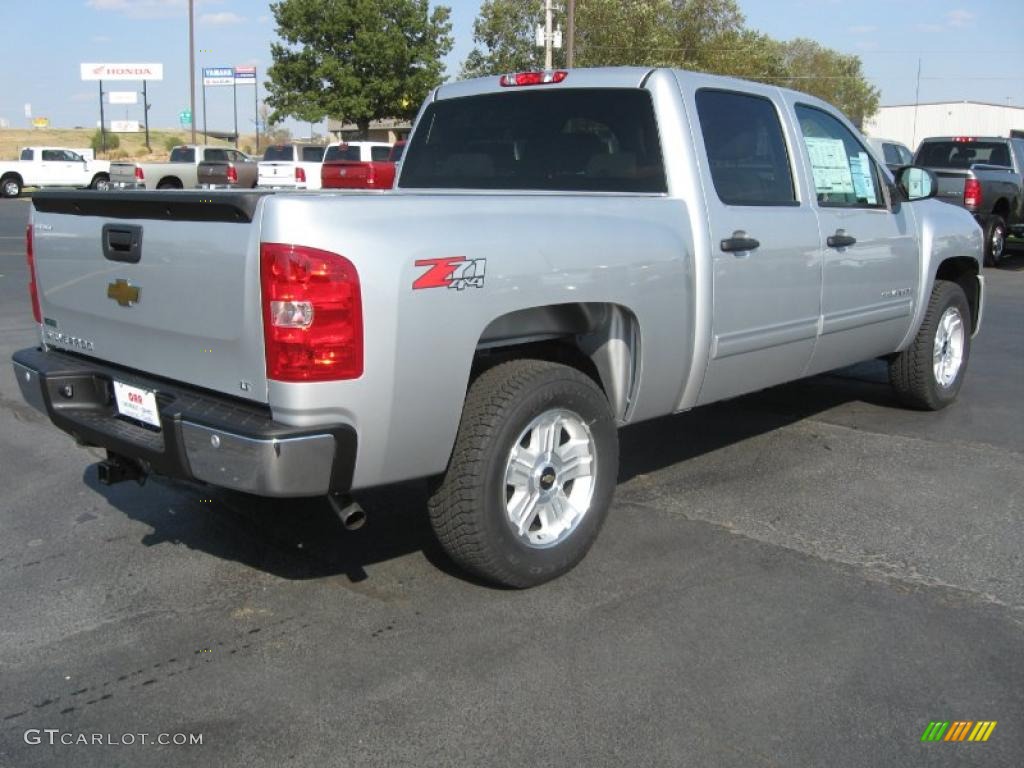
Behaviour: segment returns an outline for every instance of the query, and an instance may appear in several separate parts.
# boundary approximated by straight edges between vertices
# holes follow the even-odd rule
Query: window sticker
[[[867,153],[862,151],[857,155],[848,159],[854,188],[857,199],[866,201],[870,205],[877,205],[874,182],[872,178],[870,161]]]
[[[835,139],[815,137],[804,137],[811,163],[816,191],[819,195],[840,195],[855,194],[853,177],[842,139]]]

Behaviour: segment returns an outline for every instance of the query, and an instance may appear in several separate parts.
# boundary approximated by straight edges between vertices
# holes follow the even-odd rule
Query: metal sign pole
[[[257,70],[254,69],[254,105],[256,134],[256,153],[259,154],[260,146],[260,125],[259,118],[258,95],[258,81]]]
[[[233,74],[232,82],[233,92],[234,129],[234,143],[236,150],[238,147],[238,127],[237,104],[237,76]]]
[[[100,120],[101,138],[101,144],[103,153],[107,151],[105,132],[105,120],[103,100],[103,81],[99,79]]]
[[[144,112],[145,133],[146,137],[145,142],[147,149],[150,149],[150,140],[148,118],[148,114],[149,108],[147,90],[147,81],[143,79],[143,90]]]
[[[202,93],[203,119],[203,126],[204,144],[208,141],[207,126],[207,117],[206,94],[206,79],[204,73],[204,79]]]

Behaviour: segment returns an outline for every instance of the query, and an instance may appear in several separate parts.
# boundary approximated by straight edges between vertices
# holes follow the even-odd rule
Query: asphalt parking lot
[[[445,560],[426,525],[422,484],[385,489],[364,499],[371,520],[361,532],[344,532],[323,502],[273,503],[226,492],[162,482],[101,487],[96,481],[95,455],[76,446],[21,401],[7,358],[34,341],[22,248],[28,201],[0,204],[0,766],[220,765],[273,766],[1019,766],[1024,752],[1024,533],[1021,468],[1024,451],[1024,254],[988,271],[987,310],[959,403],[936,415],[899,410],[889,391],[881,364],[871,363],[623,431],[621,484],[607,525],[588,559],[566,578],[527,593],[489,589],[460,576]],[[77,734],[202,734],[202,745],[54,745],[27,743],[30,728]],[[930,720],[998,721],[987,743],[921,743]]]

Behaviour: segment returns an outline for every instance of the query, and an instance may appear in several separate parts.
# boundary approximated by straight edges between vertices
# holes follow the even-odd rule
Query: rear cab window
[[[821,109],[803,104],[797,104],[795,110],[810,166],[818,204],[825,207],[883,208],[887,205],[882,192],[879,171],[867,150],[848,128],[834,116]]]
[[[400,187],[408,188],[667,193],[667,184],[651,96],[645,90],[612,88],[582,89],[556,89],[488,94],[435,101],[427,107],[412,138],[409,156],[403,160]]]
[[[360,151],[358,146],[346,145],[341,145],[337,146],[332,146],[328,148],[324,157],[324,161],[344,160],[347,161],[356,161],[360,160]]]
[[[954,140],[929,141],[923,142],[918,150],[917,165],[930,168],[966,169],[975,164],[985,164],[1012,167],[1012,161],[1008,141]]]
[[[302,162],[311,162],[318,163],[323,161],[325,149],[323,146],[314,146],[312,147],[303,147],[301,152]]]
[[[391,151],[391,146],[374,146],[370,148],[371,157],[371,161],[376,162],[384,162],[388,161]]]
[[[779,115],[772,101],[765,97],[747,93],[701,88],[695,95],[697,110],[712,179],[719,199],[727,205],[774,206],[799,206],[796,196],[791,165]]]
[[[289,145],[274,145],[267,148],[264,153],[263,160],[268,162],[273,161],[281,161],[290,162],[294,160],[293,147]]]
[[[171,152],[169,158],[169,162],[174,163],[195,163],[195,149],[191,147],[175,147]]]

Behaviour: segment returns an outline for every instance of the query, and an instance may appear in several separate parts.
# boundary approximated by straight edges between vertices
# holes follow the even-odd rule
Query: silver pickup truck
[[[116,193],[47,192],[34,197],[28,246],[33,304],[41,345],[14,354],[14,369],[25,399],[83,444],[107,448],[99,479],[107,484],[152,473],[276,497],[326,496],[348,526],[362,519],[354,492],[412,478],[430,478],[429,516],[442,545],[459,564],[487,580],[518,587],[535,585],[572,569],[590,547],[610,507],[618,466],[617,427],[681,411],[870,358],[886,358],[895,392],[911,408],[940,409],[952,402],[961,387],[982,313],[981,232],[967,211],[935,201],[935,177],[912,166],[891,178],[841,113],[809,95],[750,82],[666,69],[616,68],[514,74],[441,85],[421,107],[393,193],[146,192]]]
[[[1024,234],[1024,139],[1016,138],[951,136],[926,138],[919,146],[913,163],[932,171],[938,179],[938,199],[965,208],[973,214],[984,231],[984,262],[986,266],[996,266],[1004,254],[1007,233]]]

